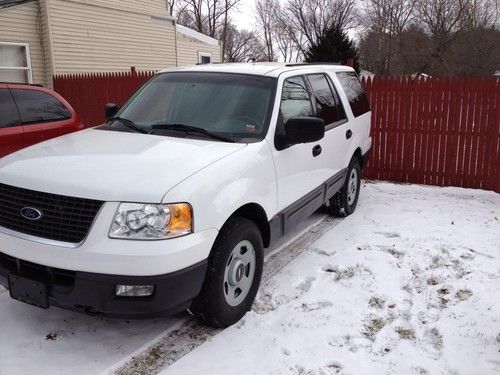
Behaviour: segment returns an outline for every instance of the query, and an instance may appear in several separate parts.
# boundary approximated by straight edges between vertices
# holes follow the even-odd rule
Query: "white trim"
[[[28,71],[28,82],[26,83],[32,84],[33,82],[33,77],[31,60],[31,56],[29,43],[6,42],[0,42],[0,45],[18,46],[23,47],[24,47],[26,58],[27,66],[23,67],[0,67],[0,69],[7,70],[19,70]]]
[[[202,60],[203,57],[209,57],[210,59],[210,64],[212,61],[212,53],[208,52],[204,52],[198,51],[198,63],[201,64],[203,63]]]
[[[152,24],[164,27],[173,27],[175,22],[174,20],[170,18],[166,18],[154,16],[151,16],[151,22]]]
[[[219,41],[216,39],[196,31],[187,27],[177,24],[176,23],[176,28],[177,32],[178,32],[189,37],[196,39],[206,44],[211,45],[218,45]]]

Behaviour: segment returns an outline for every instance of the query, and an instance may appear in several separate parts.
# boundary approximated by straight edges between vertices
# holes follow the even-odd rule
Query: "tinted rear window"
[[[44,92],[32,90],[21,90],[12,90],[13,95],[17,105],[21,119],[22,124],[30,124],[44,122],[59,121],[72,118],[71,114],[67,108],[58,100],[54,97]]]
[[[349,101],[350,106],[355,117],[360,116],[370,111],[368,99],[359,79],[355,72],[341,72],[336,74]]]
[[[10,92],[8,89],[0,89],[0,128],[10,127],[14,126],[19,125],[19,119],[16,107],[15,106],[14,101]]]

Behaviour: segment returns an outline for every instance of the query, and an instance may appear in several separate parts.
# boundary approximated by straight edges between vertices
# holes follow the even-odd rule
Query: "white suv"
[[[337,65],[279,64],[215,64],[162,71],[145,84],[119,109],[110,103],[105,107],[108,119],[104,125],[44,142],[0,159],[0,282],[10,290],[11,297],[43,308],[54,306],[88,313],[127,318],[150,317],[178,312],[187,309],[210,325],[222,327],[235,323],[249,310],[257,292],[262,274],[264,250],[323,204],[328,204],[335,215],[349,215],[354,211],[358,198],[362,168],[371,145],[369,104],[359,80],[352,68]]]

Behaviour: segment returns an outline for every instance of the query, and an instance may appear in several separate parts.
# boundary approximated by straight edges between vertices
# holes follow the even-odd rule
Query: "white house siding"
[[[176,65],[175,48],[175,29],[173,23],[166,10],[164,1],[160,0],[125,1],[111,0],[105,1],[87,0],[47,0],[49,5],[49,15],[50,40],[54,74],[114,71],[127,71],[133,65],[139,70],[155,70]]]
[[[221,62],[221,45],[211,45],[185,35],[177,31],[177,62],[179,66],[193,65],[199,62],[198,59],[198,52],[207,53],[211,53],[211,62]]]
[[[40,25],[39,21],[38,4],[34,0],[33,2],[26,3],[6,8],[0,9],[0,42],[28,43],[31,56],[31,60],[33,83],[47,85],[44,69],[44,64],[41,37],[39,30]]]

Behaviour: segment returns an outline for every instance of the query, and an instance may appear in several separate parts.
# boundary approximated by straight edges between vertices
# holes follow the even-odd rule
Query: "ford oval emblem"
[[[43,215],[41,211],[35,208],[29,207],[25,207],[20,210],[20,212],[21,216],[26,219],[29,220],[33,220],[33,221],[41,219]]]

